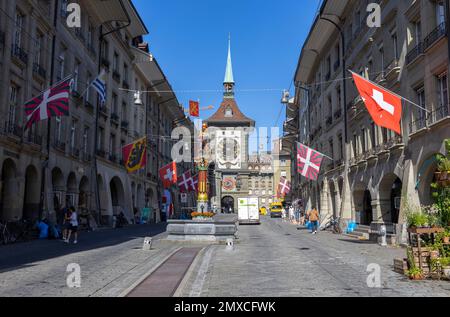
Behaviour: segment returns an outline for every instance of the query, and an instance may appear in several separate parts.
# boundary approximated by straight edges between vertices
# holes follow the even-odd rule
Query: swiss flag
[[[357,74],[352,72],[355,83],[360,94],[373,120],[377,125],[391,130],[401,135],[401,127],[400,123],[402,116],[402,102],[401,98],[389,91],[369,81],[363,77]]]
[[[163,167],[159,170],[159,174],[161,179],[163,183],[164,188],[170,188],[172,185],[177,184],[177,171],[176,162],[173,162]]]

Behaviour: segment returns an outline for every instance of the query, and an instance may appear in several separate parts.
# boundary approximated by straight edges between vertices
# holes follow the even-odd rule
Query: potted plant
[[[416,267],[409,269],[407,272],[408,277],[412,280],[423,280],[424,278],[424,274],[422,269]]]
[[[450,242],[450,232],[447,228],[443,234],[442,241],[444,244],[449,244]]]
[[[447,258],[441,258],[439,261],[442,268],[442,273],[448,278],[450,278],[450,257],[445,257]]]
[[[409,228],[419,228],[426,227],[428,223],[428,215],[425,214],[421,212],[415,211],[414,211],[407,214],[407,223]]]

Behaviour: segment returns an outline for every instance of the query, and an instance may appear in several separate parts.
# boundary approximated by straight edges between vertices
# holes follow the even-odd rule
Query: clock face
[[[222,131],[216,140],[216,160],[218,164],[218,169],[241,169],[241,158],[242,154],[241,141],[241,134],[234,131]]]

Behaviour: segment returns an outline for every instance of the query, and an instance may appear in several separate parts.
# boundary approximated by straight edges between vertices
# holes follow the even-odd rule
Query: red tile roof
[[[206,123],[210,124],[225,123],[229,123],[242,124],[246,126],[255,126],[255,121],[249,118],[242,113],[237,104],[234,98],[225,98],[221,104],[217,112],[205,121]],[[226,112],[225,111],[230,108],[232,112],[232,116],[225,116]]]

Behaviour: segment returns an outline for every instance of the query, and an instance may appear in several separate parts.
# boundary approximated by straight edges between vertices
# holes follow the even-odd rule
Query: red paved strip
[[[127,297],[172,297],[195,258],[202,248],[183,248],[169,258],[146,279],[127,295]]]

